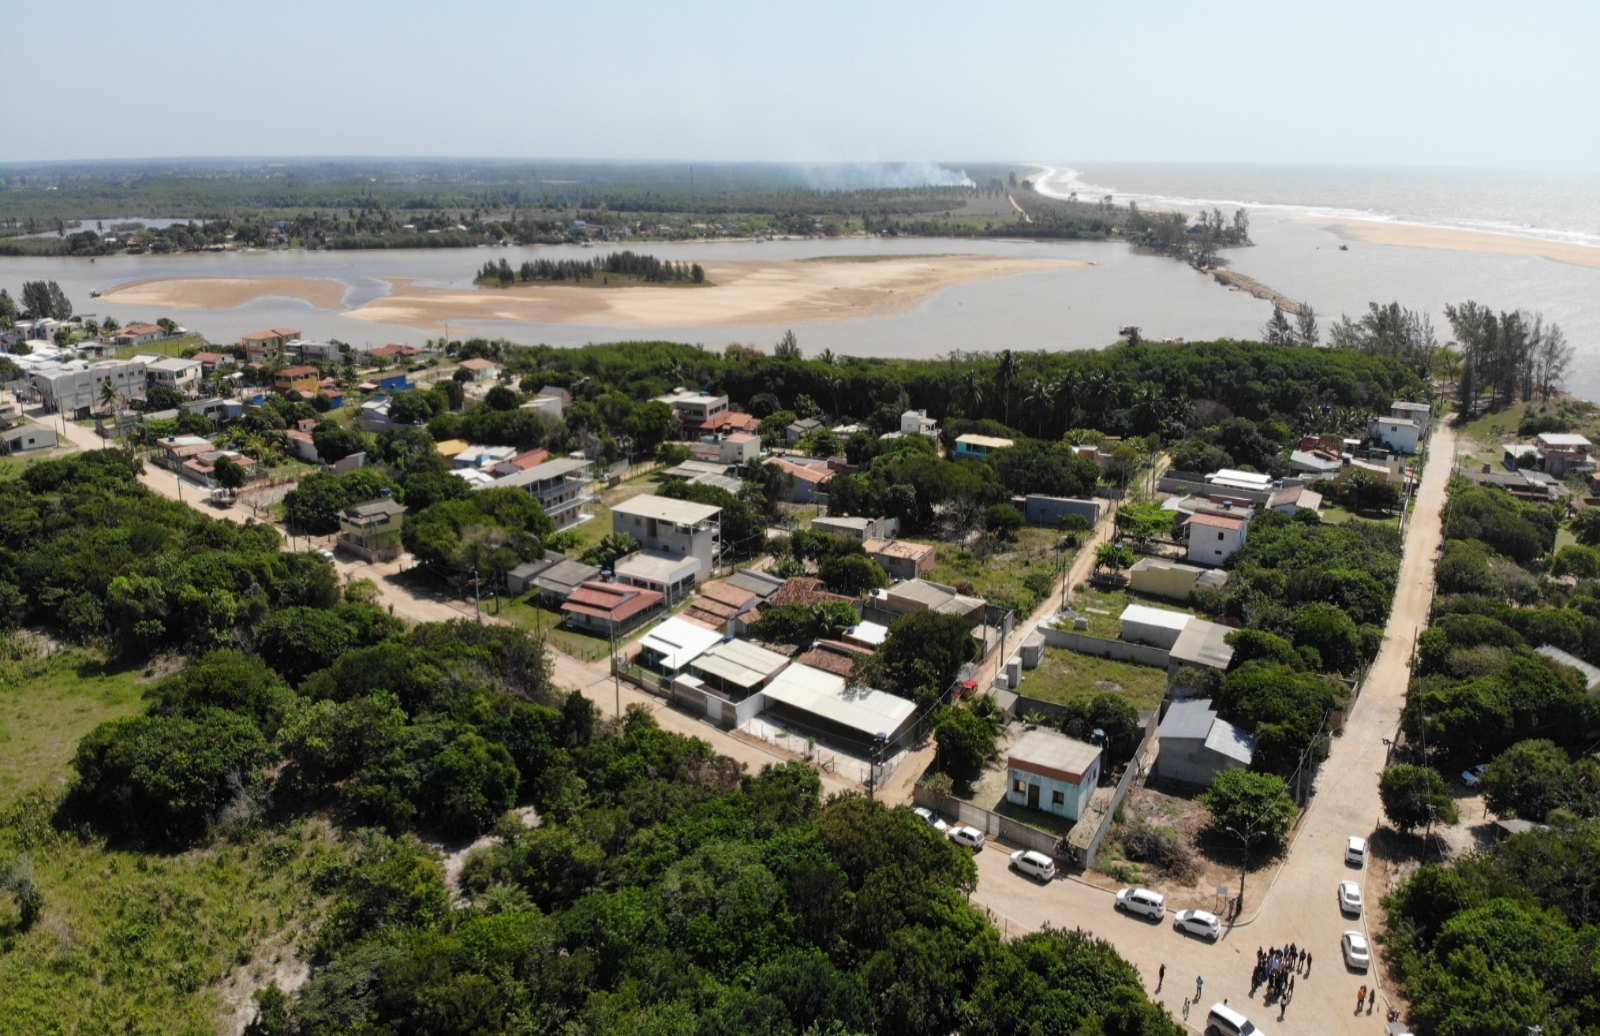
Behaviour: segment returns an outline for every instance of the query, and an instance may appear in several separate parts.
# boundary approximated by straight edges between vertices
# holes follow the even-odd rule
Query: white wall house
[[[1403,454],[1416,454],[1421,435],[1421,428],[1415,420],[1390,416],[1372,418],[1368,432],[1371,438],[1382,443],[1390,449]]]
[[[1248,533],[1248,519],[1241,515],[1228,515],[1200,510],[1185,521],[1188,538],[1187,560],[1192,563],[1220,567],[1243,547]]]

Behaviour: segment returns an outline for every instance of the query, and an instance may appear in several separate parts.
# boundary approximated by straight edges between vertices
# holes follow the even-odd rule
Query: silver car
[[[945,833],[948,828],[947,823],[935,813],[925,807],[915,807],[914,813],[940,833]]]
[[[1366,939],[1362,933],[1352,930],[1348,930],[1343,933],[1342,940],[1342,951],[1346,963],[1350,968],[1365,971],[1370,965],[1370,948]]]
[[[1345,913],[1359,916],[1363,908],[1363,897],[1360,885],[1353,881],[1344,881],[1339,884],[1338,891],[1338,897],[1341,910]]]

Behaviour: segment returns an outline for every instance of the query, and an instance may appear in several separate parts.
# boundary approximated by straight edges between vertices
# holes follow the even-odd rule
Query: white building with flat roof
[[[1206,476],[1205,481],[1210,485],[1221,488],[1231,488],[1259,492],[1270,492],[1273,487],[1273,478],[1269,475],[1243,471],[1235,469],[1221,469]]]
[[[886,692],[853,684],[841,676],[805,665],[796,663],[783,670],[762,692],[768,710],[781,717],[791,717],[801,725],[839,736],[857,745],[870,744],[881,734],[890,746],[897,745],[915,721],[916,705],[911,701]]]
[[[715,568],[720,552],[720,507],[660,496],[639,496],[612,506],[613,533],[632,535],[645,549],[669,556],[693,557],[699,560],[700,568],[695,577],[697,583],[709,578]]]

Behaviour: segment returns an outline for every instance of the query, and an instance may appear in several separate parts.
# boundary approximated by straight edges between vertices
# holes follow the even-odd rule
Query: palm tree
[[[1036,378],[1030,381],[1024,395],[1025,402],[1029,405],[1036,417],[1035,427],[1042,433],[1046,416],[1057,393],[1057,383],[1053,381],[1044,381]]]
[[[1060,401],[1063,418],[1063,435],[1072,428],[1074,418],[1078,411],[1079,402],[1084,386],[1084,379],[1081,373],[1073,369],[1067,371],[1055,382],[1056,398]]]
[[[997,379],[1000,384],[1003,397],[1003,405],[1006,425],[1010,427],[1009,414],[1009,406],[1011,399],[1013,385],[1020,372],[1020,362],[1016,356],[1011,350],[1007,349],[1001,353],[997,370]]]
[[[963,386],[970,405],[970,411],[974,416],[980,412],[984,396],[982,382],[975,370],[968,370],[963,379]]]

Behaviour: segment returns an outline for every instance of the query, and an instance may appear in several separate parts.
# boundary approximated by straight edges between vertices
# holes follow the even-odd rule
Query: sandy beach
[[[272,296],[299,299],[323,309],[340,311],[347,286],[336,280],[290,277],[271,278],[184,278],[139,280],[119,287],[100,296],[103,302],[181,309],[226,309],[245,304],[259,298]]]
[[[1296,222],[1325,228],[1351,240],[1374,244],[1475,252],[1486,252],[1519,256],[1536,256],[1581,267],[1600,269],[1600,248],[1496,233],[1375,221],[1318,217],[1300,217]]]
[[[754,326],[874,317],[910,312],[941,291],[957,285],[1020,274],[1092,266],[1080,261],[969,255],[928,255],[714,263],[704,264],[709,285],[695,287],[635,285],[610,289],[556,284],[529,284],[503,288],[436,288],[404,279],[390,279],[391,293],[346,312],[341,305],[346,286],[335,280],[300,278],[197,278],[139,281],[105,294],[105,302],[184,309],[226,309],[266,296],[291,297],[359,320],[434,330],[448,321],[489,320],[582,324],[613,327],[710,326]]]

